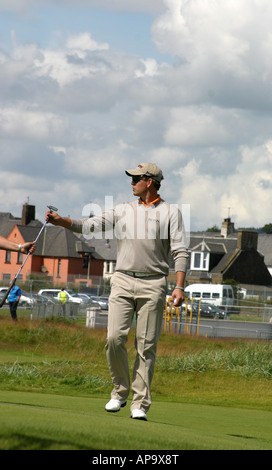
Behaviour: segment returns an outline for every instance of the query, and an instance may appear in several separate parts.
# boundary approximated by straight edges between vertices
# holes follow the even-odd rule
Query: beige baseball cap
[[[127,170],[125,171],[128,176],[139,176],[144,175],[148,176],[157,181],[160,182],[164,179],[162,172],[162,171],[156,164],[152,163],[141,163],[135,169]]]

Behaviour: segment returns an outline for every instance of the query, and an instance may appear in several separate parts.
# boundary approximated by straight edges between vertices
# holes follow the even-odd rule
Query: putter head
[[[52,211],[56,212],[59,210],[57,208],[51,205],[46,206],[48,207],[50,211]]]

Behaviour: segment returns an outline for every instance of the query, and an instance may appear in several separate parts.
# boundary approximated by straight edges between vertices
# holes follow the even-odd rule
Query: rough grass
[[[263,341],[232,339],[216,339],[176,336],[163,334],[159,342],[155,372],[152,387],[153,400],[160,399],[192,403],[202,403],[272,410],[272,389],[271,385],[272,369],[272,343]],[[84,395],[109,396],[112,387],[105,355],[106,331],[88,329],[81,327],[57,322],[24,320],[15,325],[8,319],[1,319],[0,336],[0,388],[6,390],[35,390],[40,392]],[[129,363],[132,371],[135,357],[133,330],[129,337],[128,345]]]

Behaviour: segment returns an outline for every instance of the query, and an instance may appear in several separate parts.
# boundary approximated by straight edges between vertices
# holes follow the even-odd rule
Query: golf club
[[[5,292],[4,296],[1,300],[0,305],[0,309],[3,306],[11,290],[14,286],[20,273],[22,270],[28,258],[31,253],[29,251],[25,259],[17,273],[14,278],[7,291],[8,292]],[[36,243],[39,238],[45,227],[48,222],[48,218],[43,225],[36,238],[34,242],[35,245]],[[57,208],[51,205],[46,207],[50,208],[48,209],[51,211],[57,212],[58,210]]]

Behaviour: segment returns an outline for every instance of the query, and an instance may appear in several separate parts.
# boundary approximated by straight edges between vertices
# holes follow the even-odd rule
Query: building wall
[[[41,265],[45,266],[44,267],[43,271],[45,275],[51,278],[54,283],[65,284],[68,282],[73,282],[73,277],[79,276],[82,278],[87,278],[88,270],[83,267],[83,258],[58,258],[36,257],[42,259],[42,265],[41,261],[35,265],[38,269],[34,272],[41,272]],[[103,261],[97,260],[91,260],[90,267],[89,276],[102,276],[103,270]]]
[[[68,260],[64,258],[51,258],[43,257],[43,263],[45,275],[51,277],[53,281],[55,283],[66,283],[67,279],[68,271]],[[45,270],[46,267],[46,272]]]

